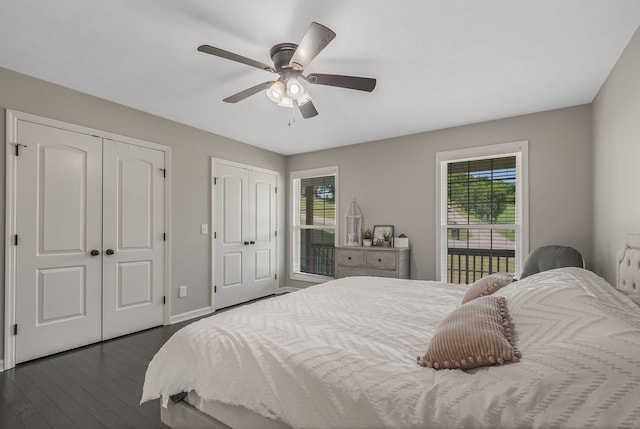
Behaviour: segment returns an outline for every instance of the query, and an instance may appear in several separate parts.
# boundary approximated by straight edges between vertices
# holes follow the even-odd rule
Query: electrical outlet
[[[208,224],[201,224],[201,234],[208,234]]]
[[[185,285],[181,286],[179,286],[179,298],[182,298],[187,296],[187,286]]]

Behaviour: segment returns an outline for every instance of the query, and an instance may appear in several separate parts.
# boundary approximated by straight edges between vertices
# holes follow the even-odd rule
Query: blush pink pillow
[[[505,363],[509,361],[518,362],[521,355],[515,346],[509,324],[507,302],[504,297],[485,296],[476,299],[456,309],[445,318],[438,327],[424,355],[417,358],[417,363],[421,366],[436,369],[468,369]]]
[[[479,297],[490,295],[499,289],[509,284],[513,281],[513,275],[506,273],[494,273],[478,280],[471,285],[464,296],[461,303],[464,304]]]

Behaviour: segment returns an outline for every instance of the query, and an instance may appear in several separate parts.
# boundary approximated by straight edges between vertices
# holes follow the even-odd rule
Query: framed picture
[[[375,225],[373,229],[373,246],[384,246],[384,236],[388,234],[388,237],[393,237],[394,229],[394,225]]]

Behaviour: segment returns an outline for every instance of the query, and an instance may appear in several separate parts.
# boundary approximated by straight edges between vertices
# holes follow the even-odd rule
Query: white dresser
[[[336,246],[335,263],[336,263],[335,278],[340,278],[350,276],[369,276],[403,278],[408,279],[410,275],[410,268],[409,264],[410,254],[410,248],[375,247]]]

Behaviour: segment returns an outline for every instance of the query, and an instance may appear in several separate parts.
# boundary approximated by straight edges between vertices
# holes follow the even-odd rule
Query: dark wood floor
[[[152,357],[170,336],[189,322],[160,327],[18,365],[13,369],[0,373],[0,428],[122,428],[168,428],[160,420],[159,400],[139,405],[146,368]]]

